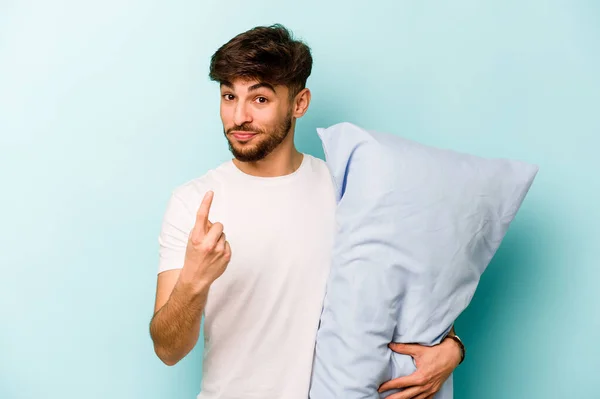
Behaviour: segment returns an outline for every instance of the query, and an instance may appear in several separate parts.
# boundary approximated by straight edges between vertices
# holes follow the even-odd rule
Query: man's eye
[[[227,94],[223,95],[223,98],[226,100],[233,100],[234,98],[235,97],[231,94]]]
[[[258,103],[263,104],[267,102],[268,101],[267,98],[263,97],[258,97],[256,100]]]

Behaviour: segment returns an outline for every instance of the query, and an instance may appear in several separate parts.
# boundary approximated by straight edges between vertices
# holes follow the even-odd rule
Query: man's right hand
[[[231,249],[229,244],[226,240],[222,223],[211,223],[208,219],[208,217],[214,194],[211,190],[205,195],[201,204],[197,212],[195,224],[189,236],[185,256],[185,260],[180,277],[187,282],[199,287],[208,286],[224,273],[231,257]]]

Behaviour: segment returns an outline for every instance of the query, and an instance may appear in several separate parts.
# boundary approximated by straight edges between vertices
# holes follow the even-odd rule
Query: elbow
[[[174,356],[173,354],[170,354],[160,348],[156,346],[154,348],[155,353],[160,360],[166,365],[169,366],[173,366],[177,364],[181,359],[181,357]]]
[[[161,358],[161,361],[167,366],[172,367],[170,366],[175,366],[179,361],[180,360],[174,359]]]

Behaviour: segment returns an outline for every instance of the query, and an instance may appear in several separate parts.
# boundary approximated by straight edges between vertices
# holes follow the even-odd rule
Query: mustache
[[[251,132],[260,133],[264,132],[260,129],[249,124],[244,124],[240,125],[236,125],[226,130],[227,135],[228,134],[234,131],[238,131]]]

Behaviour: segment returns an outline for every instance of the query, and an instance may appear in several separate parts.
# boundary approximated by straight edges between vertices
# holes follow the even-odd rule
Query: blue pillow
[[[337,192],[336,233],[333,249],[331,270],[317,337],[310,393],[310,399],[360,399],[385,397],[399,390],[378,394],[377,389],[385,381],[412,373],[416,369],[411,357],[394,353],[386,346],[391,342],[433,345],[441,342],[459,315],[469,304],[482,275],[499,246],[538,172],[537,166],[513,160],[489,159],[425,145],[390,134],[368,131],[350,123],[340,123],[325,129],[317,129]],[[451,377],[434,398],[445,399],[453,398]]]

